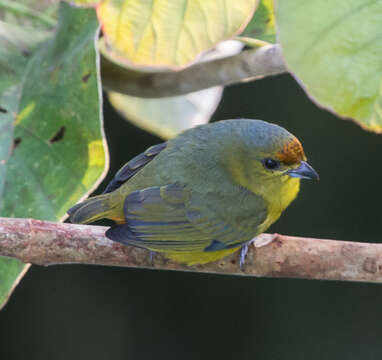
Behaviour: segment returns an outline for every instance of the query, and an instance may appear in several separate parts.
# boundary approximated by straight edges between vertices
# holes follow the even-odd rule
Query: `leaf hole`
[[[31,53],[29,50],[25,49],[22,50],[22,54],[24,57],[28,57],[32,54]]]
[[[62,140],[65,134],[65,126],[62,126],[50,139],[49,141],[51,144]]]
[[[16,137],[13,142],[13,149],[15,149],[20,145],[22,141],[21,137]]]
[[[4,114],[9,112],[4,108],[1,106],[0,107],[0,113],[4,113]]]
[[[83,83],[87,83],[87,82],[89,79],[91,75],[90,71],[89,73],[85,74],[82,78],[83,79],[81,79]]]

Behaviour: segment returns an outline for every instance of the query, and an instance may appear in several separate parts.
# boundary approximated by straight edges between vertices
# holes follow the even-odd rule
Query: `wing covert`
[[[204,217],[194,207],[191,211],[188,206],[190,195],[181,185],[171,184],[163,187],[152,187],[133,192],[125,198],[124,209],[126,223],[112,227],[106,233],[106,237],[119,242],[161,252],[172,252],[215,251],[235,247],[240,245],[238,233],[228,225],[215,219],[210,220],[207,213]],[[200,227],[200,222],[204,222],[205,231]],[[197,219],[199,225],[194,224]]]
[[[116,174],[109,184],[107,186],[103,193],[109,193],[114,191],[117,189],[125,182],[134,175],[148,163],[157,155],[166,148],[167,144],[166,142],[149,147],[145,152],[138,155],[125,164]]]

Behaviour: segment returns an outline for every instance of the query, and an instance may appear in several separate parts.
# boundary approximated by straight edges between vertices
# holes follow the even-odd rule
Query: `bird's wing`
[[[190,204],[190,195],[182,186],[175,184],[158,187],[152,187],[133,192],[127,196],[124,205],[124,211],[127,223],[114,226],[106,232],[106,236],[115,241],[148,249],[155,251],[168,252],[184,251],[188,252],[199,251],[214,251],[232,248],[240,245],[240,232],[236,231],[229,225],[217,219],[211,214],[203,214]]]
[[[155,145],[149,148],[144,152],[138,155],[125,164],[116,174],[109,184],[107,186],[103,193],[108,193],[112,192],[117,189],[125,182],[134,175],[147,164],[157,155],[166,148],[167,144],[166,142],[159,144]]]

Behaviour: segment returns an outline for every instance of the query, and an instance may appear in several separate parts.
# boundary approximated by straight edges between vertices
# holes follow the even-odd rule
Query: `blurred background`
[[[79,265],[45,267],[33,266],[16,290],[7,306],[0,313],[0,359],[14,360],[109,359],[242,359],[382,359],[382,285],[286,279],[264,279]],[[366,132],[350,121],[342,120],[313,104],[290,76],[284,75],[226,88],[223,99],[212,121],[241,117],[262,119],[285,127],[302,141],[309,161],[321,175],[320,183],[303,181],[300,196],[269,231],[284,234],[369,242],[379,242],[382,222],[381,168],[382,136]],[[128,160],[161,140],[131,125],[119,116],[105,99],[105,128],[111,156],[111,168],[108,176],[96,192],[101,192],[114,173]]]

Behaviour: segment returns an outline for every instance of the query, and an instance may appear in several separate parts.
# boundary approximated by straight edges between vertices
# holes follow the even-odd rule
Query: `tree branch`
[[[250,276],[261,277],[279,277],[370,282],[382,282],[382,244],[361,243],[318,239],[265,234],[261,235],[264,239],[273,236],[273,241],[268,245],[256,248],[251,246],[248,253],[244,272],[239,269],[237,258],[237,253],[213,263],[189,267],[167,260],[162,254],[156,254],[152,264],[147,250],[118,244],[104,237],[105,227],[59,223],[27,219],[0,218],[0,255],[19,259],[24,262],[42,265],[48,265],[74,263],[175,270]]]
[[[268,45],[255,49],[247,50],[233,56],[210,61],[202,62],[192,65],[180,71],[146,72],[138,71],[120,66],[101,55],[101,71],[103,86],[108,90],[139,97],[150,98],[156,98],[180,95],[196,91],[215,86],[223,86],[245,81],[249,81],[271,75],[281,74],[287,71],[281,52],[280,45]]]

